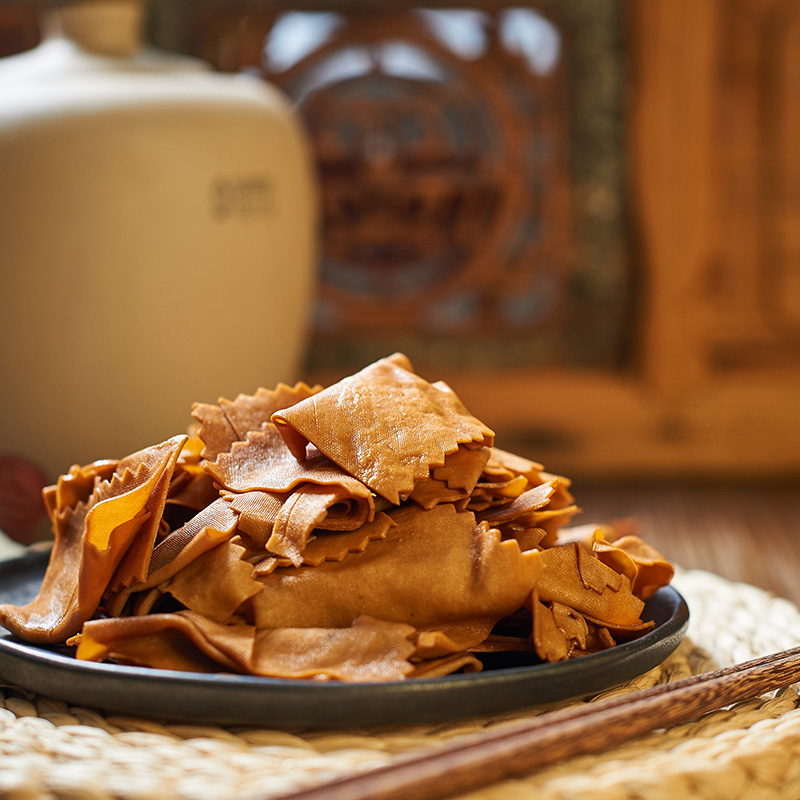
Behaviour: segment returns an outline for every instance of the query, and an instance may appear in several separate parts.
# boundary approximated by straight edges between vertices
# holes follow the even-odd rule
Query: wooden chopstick
[[[800,651],[799,647],[649,689],[542,715],[532,719],[464,737],[434,751],[400,759],[389,765],[281,796],[279,800],[435,800],[525,774],[573,756],[599,751],[653,730],[696,719],[704,713],[791,684],[800,678]]]

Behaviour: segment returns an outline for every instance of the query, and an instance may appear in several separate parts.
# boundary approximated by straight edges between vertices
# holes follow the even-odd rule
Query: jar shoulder
[[[217,106],[247,114],[291,117],[291,104],[282,92],[255,75],[218,73],[199,60],[146,47],[130,58],[108,58],[84,52],[64,39],[44,43],[34,50],[0,60],[0,121],[49,113],[55,114],[114,111],[134,106],[152,108],[155,114],[161,108],[200,110]]]

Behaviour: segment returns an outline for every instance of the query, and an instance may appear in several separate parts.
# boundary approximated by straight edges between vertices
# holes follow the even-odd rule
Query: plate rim
[[[679,646],[689,624],[689,607],[682,596],[672,585],[661,588],[644,606],[665,613],[667,617],[650,632],[608,650],[559,662],[489,669],[476,673],[383,682],[356,683],[308,681],[226,673],[194,673],[78,660],[54,647],[41,646],[23,641],[0,627],[0,677],[26,690],[72,703],[112,712],[176,722],[199,722],[224,725],[258,725],[276,728],[340,728],[440,722],[500,713],[579,698],[612,688],[657,666]],[[7,590],[9,572],[16,577],[46,568],[49,551],[40,549],[0,562],[0,592]],[[597,680],[604,667],[614,672],[614,680]],[[550,687],[545,696],[536,695],[536,683]],[[342,717],[344,706],[352,706],[346,718]],[[196,694],[206,701],[198,707]]]

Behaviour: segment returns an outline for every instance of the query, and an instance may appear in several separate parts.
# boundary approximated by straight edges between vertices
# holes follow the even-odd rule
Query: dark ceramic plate
[[[642,618],[655,621],[655,628],[640,638],[599,653],[562,662],[489,668],[480,673],[398,682],[363,684],[320,683],[224,674],[207,675],[77,661],[69,648],[49,648],[28,644],[7,633],[0,634],[0,679],[14,685],[76,705],[99,708],[119,713],[170,720],[266,727],[320,727],[373,726],[441,721],[497,713],[589,695],[620,684],[657,666],[678,646],[687,628],[689,613],[685,601],[673,588],[661,588],[647,603]],[[38,551],[0,564],[0,603],[26,604],[38,593],[49,555]]]

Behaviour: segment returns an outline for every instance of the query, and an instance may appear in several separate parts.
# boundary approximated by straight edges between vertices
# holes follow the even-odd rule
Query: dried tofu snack
[[[515,511],[521,504],[521,498],[535,488],[549,485],[554,488],[546,507],[530,508],[531,514],[524,514],[524,527],[537,528],[545,533],[541,542],[546,547],[556,543],[559,529],[566,524],[580,511],[570,491],[571,482],[567,478],[545,472],[542,465],[497,447],[492,447],[489,461],[471,496],[468,507],[480,515],[489,518],[495,508],[499,514],[511,517],[508,508],[510,500]],[[515,520],[521,515],[515,514]]]
[[[302,564],[308,566],[318,566],[325,562],[340,562],[350,553],[363,552],[370,542],[385,538],[396,523],[386,513],[378,512],[373,520],[366,522],[356,530],[343,532],[327,530],[318,530],[316,535],[307,545],[302,554]],[[291,562],[287,559],[271,559],[276,562],[275,566],[290,566]]]
[[[431,660],[419,662],[409,676],[413,678],[434,678],[452,674],[456,672],[461,672],[466,674],[480,672],[483,666],[480,660],[471,653],[456,653]]]
[[[444,463],[441,467],[434,467],[431,472],[431,478],[443,482],[451,489],[461,489],[469,494],[473,491],[491,454],[491,448],[470,443],[459,445],[457,450],[446,455]]]
[[[637,567],[637,573],[632,592],[641,599],[646,600],[650,597],[661,587],[669,584],[674,574],[674,565],[654,548],[635,535],[628,535],[613,541],[610,546],[627,554]]]
[[[203,457],[212,460],[222,453],[228,452],[236,441],[245,441],[248,432],[260,430],[269,420],[272,414],[314,394],[322,388],[321,386],[310,387],[301,381],[293,387],[280,383],[275,390],[259,388],[254,395],[240,394],[233,402],[220,397],[217,405],[196,403],[191,413],[201,425],[197,434],[204,444]]]
[[[222,488],[235,493],[258,490],[284,494],[302,483],[314,483],[324,485],[344,484],[361,495],[369,495],[369,491],[365,486],[339,467],[319,451],[310,452],[302,462],[298,462],[286,445],[275,424],[267,423],[263,430],[250,432],[243,441],[234,443],[229,451],[219,455],[215,461],[206,461],[204,468]]]
[[[170,533],[157,544],[153,551],[146,579],[115,592],[106,592],[103,603],[107,614],[119,616],[132,596],[155,589],[203,554],[229,540],[236,534],[237,516],[222,499],[217,499],[181,527]]]
[[[59,476],[55,485],[46,487],[43,492],[45,507],[52,522],[54,522],[56,513],[75,506],[80,502],[86,502],[100,481],[110,480],[116,469],[118,461],[114,460],[100,460],[84,466],[73,465],[66,474]]]
[[[84,625],[82,632],[69,642],[77,647],[76,656],[80,660],[99,661],[110,659],[122,664],[201,673],[228,672],[240,672],[251,662],[255,638],[255,630],[245,625],[233,626],[216,623],[190,611],[183,612],[91,620]]]
[[[544,661],[551,662],[565,660],[569,657],[570,653],[569,641],[565,633],[561,631],[557,624],[552,609],[538,600],[538,593],[535,592],[531,601],[533,622],[532,629],[532,642],[538,656]]]
[[[674,574],[674,565],[659,552],[635,533],[628,533],[619,537],[616,525],[583,525],[560,530],[556,544],[580,543],[595,553],[599,560],[621,573],[626,574],[631,581],[633,594],[643,600],[647,600],[661,587],[669,584]]]
[[[215,462],[206,462],[205,469],[221,487],[233,494],[226,495],[233,507],[245,516],[241,527],[254,541],[261,540],[264,548],[275,555],[287,557],[296,565],[302,564],[302,554],[312,530],[319,528],[338,530],[354,530],[374,517],[374,502],[372,493],[364,484],[347,473],[318,451],[311,452],[305,461],[299,462],[293,457],[274,425],[267,422],[262,430],[248,433],[245,440],[233,444],[229,452],[220,454]],[[245,495],[238,501],[236,494]]]
[[[292,628],[257,630],[252,673],[259,675],[289,678],[337,679],[352,682],[366,682],[400,680],[408,676],[414,668],[409,659],[415,650],[412,640],[416,632],[412,626],[361,616],[353,621],[352,625],[336,629]]]
[[[58,643],[77,633],[85,622],[93,616],[117,568],[140,532],[163,505],[163,494],[167,487],[166,477],[173,467],[186,437],[176,436],[166,442],[130,456],[117,466],[110,480],[100,481],[86,502],[55,512],[55,541],[43,583],[36,598],[26,606],[0,605],[0,623],[21,638],[37,643]]]
[[[326,561],[341,562],[348,554],[363,551],[372,540],[385,538],[394,523],[386,514],[379,512],[373,521],[366,523],[356,530],[347,532],[319,531],[309,542],[302,555],[302,564],[309,566],[318,566]],[[279,567],[286,567],[294,565],[289,559],[271,555],[262,549],[251,547],[248,536],[238,536],[236,541],[247,549],[243,559],[254,565],[256,577],[263,577],[270,574]]]
[[[443,466],[433,468],[428,478],[418,481],[408,497],[423,508],[429,509],[441,502],[456,502],[460,507],[467,504],[490,457],[491,448],[469,446],[461,444],[455,452],[446,455]]]
[[[139,591],[156,586],[168,579],[206,552],[232,538],[237,529],[238,517],[223,499],[219,498],[199,512],[180,528],[172,532],[154,548],[147,577],[143,582],[129,587],[134,591]]]
[[[584,547],[577,543],[543,549],[540,554],[543,567],[536,587],[539,597],[544,601],[562,603],[608,626],[628,627],[642,625],[640,616],[644,606],[643,601],[633,595],[631,580],[603,563]]]
[[[235,495],[224,495],[232,510],[238,514],[238,531],[248,540],[249,546],[278,557],[284,557],[297,566],[301,564],[313,531],[321,529],[328,531],[356,531],[375,518],[373,500],[355,497],[343,487],[308,484],[284,494],[256,491]]]
[[[213,479],[204,469],[201,454],[205,445],[196,433],[192,432],[179,456],[170,486],[167,501],[168,505],[201,511],[213,502],[218,496],[218,490],[214,485]]]
[[[538,518],[533,514],[548,505],[556,489],[558,479],[554,479],[524,492],[509,502],[479,513],[478,518],[495,525],[515,521],[529,516],[535,522]]]
[[[412,641],[416,632],[412,626],[376,620],[363,616],[355,620],[351,626],[339,629],[287,628],[260,631],[249,625],[220,625],[192,611],[137,617],[90,621],[76,640],[78,659],[97,661],[111,658],[123,664],[198,672],[230,671],[267,677],[329,679],[363,682],[402,680],[416,669],[409,659],[416,649]]]
[[[531,600],[532,620],[532,641],[537,654],[543,661],[558,661],[607,649],[616,644],[608,629],[585,616],[571,607],[558,602],[546,603],[540,601],[537,591]]]
[[[109,590],[115,591],[146,579],[161,520],[163,516],[170,484],[181,452],[188,437],[176,437],[168,441],[121,460],[117,467],[117,473],[140,468],[142,463],[154,471],[160,471],[158,482],[154,485],[146,507],[149,517],[143,524],[124,555],[109,584]]]
[[[242,604],[260,591],[261,585],[256,581],[253,566],[242,560],[245,548],[229,540],[204,553],[159,587],[163,591],[167,592],[187,608],[217,622],[228,623]]]
[[[403,354],[394,354],[327,388],[299,383],[193,406],[190,432],[118,460],[73,467],[42,495],[55,532],[55,544],[38,597],[26,606],[0,606],[0,621],[16,635],[33,642],[75,644],[80,659],[200,672],[224,671],[302,680],[376,681],[413,679],[482,670],[484,660],[507,652],[551,662],[591,654],[648,630],[653,623],[642,617],[645,600],[672,579],[673,565],[635,535],[621,535],[611,526],[565,527],[579,511],[567,478],[546,472],[541,464],[494,446],[494,432],[468,411],[448,384],[423,380]]]
[[[428,477],[432,467],[445,465],[445,456],[458,450],[459,445],[470,443],[492,446],[494,432],[467,412],[454,393],[435,387],[414,373],[407,358],[396,356],[382,360],[293,406],[275,413],[272,418],[293,454],[301,462],[306,459],[306,448],[309,443],[375,492],[396,505],[413,491],[415,482]]]
[[[339,564],[324,563],[316,567],[281,568],[262,579],[263,590],[251,599],[256,627],[339,627],[348,625],[361,614],[414,625],[419,628],[476,625],[475,644],[487,635],[498,620],[521,606],[532,590],[540,570],[540,553],[522,553],[514,540],[501,541],[500,533],[477,521],[471,512],[458,512],[448,503],[426,511],[407,505],[389,513],[395,524],[384,539],[372,542],[363,552],[349,555]]]

